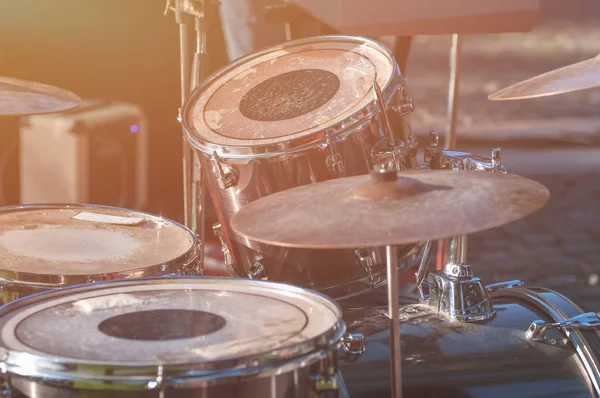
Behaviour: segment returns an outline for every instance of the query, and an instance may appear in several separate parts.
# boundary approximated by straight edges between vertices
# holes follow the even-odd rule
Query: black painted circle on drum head
[[[249,119],[259,121],[276,121],[289,119],[303,115],[316,109],[328,102],[339,91],[340,83],[338,76],[331,72],[320,69],[302,69],[281,74],[268,79],[256,85],[245,94],[240,101],[239,108],[242,115]]]
[[[216,314],[195,310],[165,309],[158,310],[139,311],[120,315],[109,318],[100,323],[98,329],[108,336],[132,340],[169,340],[200,337],[218,331],[225,326],[227,320]]]

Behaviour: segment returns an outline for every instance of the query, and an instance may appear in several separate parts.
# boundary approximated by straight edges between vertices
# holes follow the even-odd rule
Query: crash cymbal
[[[489,95],[488,98],[492,100],[513,100],[533,98],[548,96],[592,88],[600,86],[600,55],[591,59],[577,63],[551,71],[505,88]]]
[[[361,247],[375,247],[404,244],[468,234],[492,228],[515,221],[541,208],[549,197],[549,191],[541,184],[519,176],[499,173],[484,172],[432,171],[430,170],[387,174],[391,181],[381,181],[381,176],[368,175],[336,179],[295,188],[264,197],[241,208],[230,221],[235,233],[252,241],[287,247],[321,249],[337,249]]]
[[[81,104],[81,99],[76,95],[68,91],[49,85],[28,81],[5,77],[0,77],[0,115],[27,115],[49,113],[67,110],[75,107]]]

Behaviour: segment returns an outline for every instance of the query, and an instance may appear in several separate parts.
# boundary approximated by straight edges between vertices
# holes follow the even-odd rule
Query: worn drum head
[[[3,361],[10,371],[23,375],[32,355],[37,372],[48,372],[47,377],[54,379],[61,366],[98,365],[98,377],[102,377],[109,368],[116,374],[136,375],[134,369],[120,374],[119,369],[163,366],[167,375],[176,376],[168,366],[189,365],[177,368],[181,372],[251,366],[295,358],[337,342],[344,328],[339,307],[322,295],[286,285],[229,278],[148,278],[134,281],[103,282],[93,286],[85,285],[47,292],[10,303],[0,311],[0,348],[8,353]]]
[[[372,85],[376,80],[383,89],[388,86],[393,76],[398,73],[396,64],[386,47],[368,39],[332,36],[294,41],[243,58],[220,71],[195,91],[185,109],[185,124],[195,139],[203,143],[219,146],[250,146],[271,145],[302,138],[321,132],[357,113],[373,100]]]
[[[68,283],[69,278],[86,276],[104,279],[102,275],[117,275],[130,271],[152,267],[169,268],[169,264],[178,259],[192,257],[195,252],[195,238],[188,229],[172,221],[148,214],[110,207],[69,205],[65,206],[51,206],[39,205],[0,209],[0,276],[6,279],[23,282],[54,282],[42,278],[43,276],[60,278],[62,283]]]

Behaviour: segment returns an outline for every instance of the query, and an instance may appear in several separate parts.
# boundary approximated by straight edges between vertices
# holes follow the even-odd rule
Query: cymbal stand
[[[190,92],[196,87],[207,77],[209,69],[209,55],[207,49],[208,24],[213,10],[216,4],[215,0],[167,0],[165,14],[170,10],[174,12],[176,22],[179,26],[180,46],[181,103],[182,108],[179,109],[178,121],[182,122],[182,109],[189,97]],[[205,229],[204,224],[204,208],[207,191],[199,160],[185,139],[185,128],[183,128],[183,181],[184,203],[184,222],[196,235],[198,239],[198,258],[196,273],[202,276],[203,270]],[[195,50],[190,67],[189,53],[190,45],[188,22],[191,15],[194,19],[194,28],[196,36]]]
[[[386,254],[388,297],[388,304],[389,316],[391,325],[390,330],[390,337],[392,388],[392,398],[402,398],[401,354],[398,286],[397,251],[397,246],[388,245],[386,248]],[[374,82],[373,87],[376,103],[380,113],[381,122],[384,134],[392,157],[393,163],[386,162],[383,167],[376,165],[372,174],[372,178],[377,181],[396,181],[397,177],[397,165],[396,146],[394,137],[388,117],[384,98],[378,83]]]

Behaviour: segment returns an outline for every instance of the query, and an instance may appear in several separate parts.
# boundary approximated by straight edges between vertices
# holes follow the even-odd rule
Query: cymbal
[[[489,100],[513,100],[534,98],[554,95],[592,88],[600,86],[600,55],[593,58],[548,72],[513,85],[498,91],[488,96]]]
[[[50,85],[0,76],[0,115],[27,115],[57,112],[67,110],[75,107],[81,104],[81,99],[76,95],[70,92]]]
[[[391,181],[377,181],[368,175],[336,179],[295,188],[264,197],[243,207],[232,217],[231,225],[235,233],[252,241],[286,247],[320,249],[336,249],[398,245],[473,233],[506,224],[520,219],[542,207],[549,198],[549,191],[540,183],[515,175],[487,172],[465,172],[441,170],[435,171],[425,170],[399,173],[391,172]]]

